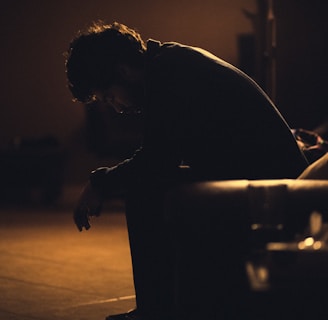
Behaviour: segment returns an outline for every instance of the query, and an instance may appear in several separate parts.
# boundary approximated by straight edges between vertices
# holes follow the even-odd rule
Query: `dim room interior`
[[[92,228],[86,232],[79,233],[72,220],[72,214],[80,193],[92,170],[100,166],[111,166],[132,155],[141,142],[140,125],[137,118],[124,122],[100,110],[90,110],[80,103],[73,102],[66,82],[64,54],[75,33],[99,19],[109,23],[118,21],[137,29],[145,39],[151,38],[163,41],[175,41],[204,48],[241,69],[256,80],[270,96],[293,129],[319,136],[323,146],[328,138],[327,79],[328,70],[327,53],[327,20],[322,0],[202,0],[158,0],[122,1],[104,0],[84,1],[72,0],[64,1],[15,0],[2,2],[0,6],[1,42],[1,76],[0,159],[2,175],[0,201],[0,283],[0,320],[64,320],[69,319],[90,320],[103,319],[108,315],[127,311],[136,305],[123,201],[119,197],[106,202],[102,216],[92,220]],[[313,154],[314,160],[327,150],[320,150],[321,154]]]

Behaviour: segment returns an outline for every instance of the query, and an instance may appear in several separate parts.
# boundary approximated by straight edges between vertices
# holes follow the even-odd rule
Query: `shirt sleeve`
[[[146,145],[138,149],[132,157],[123,161],[117,165],[112,167],[101,167],[93,171],[90,176],[90,182],[93,187],[98,190],[99,194],[104,196],[111,195],[109,196],[121,195],[131,188],[138,186],[153,185],[173,183],[175,182],[179,174],[179,160],[173,147],[168,143],[166,141],[162,142],[160,140],[156,142],[156,146]]]

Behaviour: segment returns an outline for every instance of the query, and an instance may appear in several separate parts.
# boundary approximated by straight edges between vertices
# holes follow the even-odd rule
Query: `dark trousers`
[[[159,188],[153,187],[148,189],[137,188],[129,194],[126,203],[126,213],[130,244],[137,308],[144,315],[149,315],[151,319],[169,319],[190,320],[204,318],[213,320],[222,319],[236,319],[241,314],[245,315],[245,297],[247,286],[241,257],[246,235],[238,231],[238,222],[226,224],[226,218],[232,213],[228,211],[215,214],[215,208],[199,207],[195,206],[195,210],[175,209],[175,203],[168,207],[165,201],[168,188],[163,187]],[[197,197],[187,196],[188,203],[198,203]],[[245,225],[245,221],[240,221],[240,228]]]
[[[168,318],[164,315],[171,315],[170,318],[175,314],[175,253],[172,235],[172,229],[163,209],[163,204],[165,192],[165,187],[144,188],[139,186],[130,191],[126,199],[126,217],[130,244],[137,309],[141,314],[150,315],[152,319],[157,315],[164,318]]]

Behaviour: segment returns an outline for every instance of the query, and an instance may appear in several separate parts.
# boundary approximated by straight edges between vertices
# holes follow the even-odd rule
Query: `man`
[[[236,179],[295,178],[306,168],[307,163],[284,119],[262,89],[242,71],[204,50],[172,42],[166,43],[150,40],[145,44],[137,32],[117,22],[111,25],[95,24],[86,34],[81,34],[72,41],[67,57],[66,66],[69,87],[75,99],[84,103],[95,101],[106,104],[120,113],[141,113],[144,118],[144,135],[143,144],[133,157],[112,168],[100,168],[91,173],[90,180],[82,194],[74,214],[75,222],[80,231],[90,227],[89,216],[98,215],[104,198],[119,191],[126,195],[126,213],[132,258],[137,307],[133,312],[109,317],[106,319],[147,319],[175,317],[174,282],[174,245],[170,236],[170,229],[163,211],[165,192],[177,184],[190,181]]]

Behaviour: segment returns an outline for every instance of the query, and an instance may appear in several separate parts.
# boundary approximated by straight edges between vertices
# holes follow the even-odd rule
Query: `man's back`
[[[253,80],[236,68],[203,50],[172,43],[161,45],[158,42],[152,50],[148,65],[149,96],[148,131],[145,147],[156,145],[157,159],[161,159],[161,153],[177,158],[191,166],[196,176],[202,179],[231,179],[290,178],[297,177],[306,167],[307,163],[284,119],[264,92]]]

